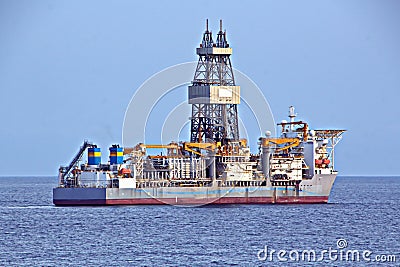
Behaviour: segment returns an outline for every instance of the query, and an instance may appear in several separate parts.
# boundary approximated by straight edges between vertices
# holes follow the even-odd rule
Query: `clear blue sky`
[[[232,60],[234,67],[247,74],[263,91],[277,120],[285,119],[289,105],[295,105],[300,118],[307,120],[314,129],[330,127],[348,129],[336,152],[336,167],[343,175],[400,175],[399,155],[400,145],[399,101],[400,95],[400,1],[393,0],[281,1],[104,1],[0,0],[0,108],[1,120],[0,143],[0,175],[56,175],[59,165],[68,163],[84,139],[90,139],[102,146],[105,151],[109,144],[120,142],[125,109],[135,90],[151,75],[174,64],[196,60],[195,48],[200,42],[206,17],[210,19],[210,27],[216,31],[218,20],[222,17],[234,54]]]

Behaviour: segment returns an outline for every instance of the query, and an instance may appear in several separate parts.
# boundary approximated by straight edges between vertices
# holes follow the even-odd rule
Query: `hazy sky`
[[[234,50],[232,62],[235,67],[249,76],[263,90],[277,122],[286,118],[288,106],[295,105],[300,118],[308,121],[313,128],[343,128],[348,130],[336,151],[336,167],[343,175],[400,175],[399,155],[400,147],[399,101],[400,77],[400,0],[279,1],[84,1],[0,0],[0,109],[1,119],[0,144],[0,175],[57,175],[59,164],[68,164],[84,139],[90,139],[103,147],[103,158],[107,157],[107,147],[113,143],[120,143],[125,110],[136,89],[153,74],[175,64],[197,60],[195,49],[201,41],[205,19],[209,17],[211,29],[216,33],[219,19],[223,18],[229,41]]]

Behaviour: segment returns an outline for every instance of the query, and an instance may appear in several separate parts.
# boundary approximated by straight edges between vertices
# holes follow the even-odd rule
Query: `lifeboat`
[[[327,164],[330,164],[330,160],[328,159],[323,159],[322,163],[323,161],[323,164],[329,165]]]
[[[321,159],[316,159],[315,162],[316,165],[321,165],[323,162],[323,160]]]
[[[130,169],[122,168],[120,171],[121,174],[130,174],[131,172],[131,170]]]

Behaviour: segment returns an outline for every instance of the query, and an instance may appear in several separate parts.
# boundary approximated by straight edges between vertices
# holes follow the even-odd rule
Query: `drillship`
[[[212,204],[225,204],[314,203],[326,203],[337,174],[334,165],[334,147],[340,141],[345,130],[310,130],[307,123],[303,121],[297,121],[293,105],[289,109],[289,121],[279,122],[280,137],[272,137],[269,132],[258,140],[259,151],[255,154],[251,153],[246,140],[239,137],[238,117],[237,106],[240,102],[240,88],[235,82],[230,57],[232,53],[226,38],[226,32],[222,30],[222,21],[215,42],[208,28],[208,22],[200,45],[196,50],[199,60],[192,83],[188,88],[188,102],[192,107],[190,142],[172,142],[168,144],[138,144],[134,147],[122,147],[113,144],[109,149],[109,160],[106,164],[101,162],[101,149],[92,143],[85,141],[69,165],[59,167],[59,184],[53,191],[53,201],[55,205],[121,205],[154,204],[189,205]],[[147,152],[153,148],[166,150],[165,155],[152,155]],[[87,161],[82,160],[87,154]]]

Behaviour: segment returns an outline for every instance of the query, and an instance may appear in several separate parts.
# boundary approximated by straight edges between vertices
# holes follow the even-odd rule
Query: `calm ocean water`
[[[373,260],[376,255],[396,255],[396,262],[383,263],[371,262],[367,266],[400,266],[400,177],[337,177],[330,199],[330,204],[298,205],[238,205],[195,207],[151,206],[85,207],[53,207],[52,202],[52,189],[56,183],[56,178],[48,177],[0,177],[0,266],[288,266],[303,266],[311,264],[306,260],[296,260],[294,253],[290,259],[288,253],[294,250],[301,253],[305,250],[314,250],[319,257],[321,250],[338,249],[337,239],[344,239],[348,246],[342,250],[372,251],[369,258]],[[358,262],[347,262],[325,256],[325,262],[312,262],[324,266],[364,266],[368,263],[362,259]],[[279,261],[276,254],[272,254],[273,258],[265,258],[265,245],[269,254],[273,250],[285,250],[288,254],[282,256],[287,262]]]

